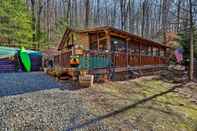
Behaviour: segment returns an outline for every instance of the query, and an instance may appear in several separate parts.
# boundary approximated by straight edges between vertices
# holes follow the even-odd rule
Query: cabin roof
[[[155,41],[141,37],[137,35],[124,31],[121,30],[110,26],[101,26],[99,27],[91,27],[84,29],[79,30],[76,32],[83,33],[93,33],[101,31],[107,31],[115,33],[126,38],[133,38],[137,40],[140,40],[148,44],[149,44],[162,47],[169,48],[171,47],[168,46]]]

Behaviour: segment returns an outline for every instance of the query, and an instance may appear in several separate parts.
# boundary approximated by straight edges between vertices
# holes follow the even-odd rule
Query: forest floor
[[[197,131],[197,83],[178,84],[174,84],[168,83],[158,79],[157,77],[144,77],[134,80],[125,81],[117,82],[111,82],[103,84],[96,84],[91,88],[85,89],[80,92],[80,94],[85,100],[89,108],[89,111],[98,116],[94,121],[101,120],[112,129],[114,129],[126,131],[131,129],[135,129],[141,131]]]
[[[148,77],[143,77],[138,79],[125,81],[113,82],[109,82],[102,84],[94,84],[94,86],[90,88],[85,88],[74,90],[72,90],[68,82],[60,83],[54,79],[42,73],[32,73],[28,74],[1,74],[0,87],[0,128],[2,131],[6,130],[23,131],[51,131],[94,130],[105,130],[114,131],[118,130],[127,131],[133,130],[146,131],[197,131],[197,83],[177,84],[168,83],[161,80],[154,76]],[[5,83],[7,79],[7,85]]]

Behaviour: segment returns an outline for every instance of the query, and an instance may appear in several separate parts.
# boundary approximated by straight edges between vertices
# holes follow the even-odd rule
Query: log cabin
[[[104,76],[110,79],[124,79],[133,75],[133,71],[136,71],[138,75],[145,75],[150,73],[154,73],[166,67],[167,63],[167,57],[168,57],[167,53],[170,48],[163,44],[147,39],[141,37],[118,29],[107,26],[102,27],[97,27],[84,29],[82,30],[66,29],[61,41],[58,45],[57,48],[58,55],[54,56],[54,65],[57,65],[65,69],[70,68],[69,62],[70,56],[77,55],[79,56],[80,62],[78,69],[86,70],[91,74],[95,75],[96,77],[100,76]]]

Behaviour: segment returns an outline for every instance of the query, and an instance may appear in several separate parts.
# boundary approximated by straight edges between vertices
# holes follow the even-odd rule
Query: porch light
[[[115,41],[112,43],[117,44],[118,44],[118,41]]]

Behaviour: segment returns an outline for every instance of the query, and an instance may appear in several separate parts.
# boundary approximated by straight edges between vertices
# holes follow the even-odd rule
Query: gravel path
[[[0,76],[0,96],[3,96],[16,95],[31,92],[36,91],[50,89],[59,88],[63,86],[65,86],[55,81],[55,79],[41,72],[34,72],[32,73],[1,73]]]
[[[42,73],[17,73],[15,74],[1,74],[0,86],[0,131],[62,131],[67,130],[72,127],[84,122],[88,119],[95,117],[94,115],[88,113],[88,110],[82,99],[78,95],[79,91],[74,91],[68,90],[64,87],[64,90],[58,89],[66,85],[61,84],[56,81],[52,78]],[[87,127],[82,129],[87,131],[89,127],[94,130],[104,130],[103,125],[100,121],[99,123],[90,125],[87,129]]]

